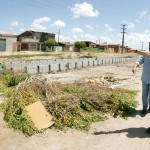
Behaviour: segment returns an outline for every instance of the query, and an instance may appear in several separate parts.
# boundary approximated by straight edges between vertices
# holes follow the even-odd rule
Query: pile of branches
[[[69,128],[72,128],[85,131],[88,131],[92,122],[94,122],[106,119],[106,114],[110,114],[116,117],[117,116],[126,117],[130,115],[134,112],[137,105],[137,101],[135,100],[136,92],[123,89],[117,89],[113,90],[108,88],[101,87],[96,84],[82,83],[76,82],[72,84],[61,84],[57,82],[49,82],[41,76],[40,77],[31,77],[27,79],[16,87],[16,89],[12,96],[7,100],[4,112],[4,119],[8,124],[12,128],[22,131],[25,135],[32,135],[36,133],[41,132],[36,128],[31,120],[27,114],[25,107],[34,102],[41,100],[41,101],[48,112],[54,117],[55,123],[51,128],[53,128],[61,130],[65,130]]]

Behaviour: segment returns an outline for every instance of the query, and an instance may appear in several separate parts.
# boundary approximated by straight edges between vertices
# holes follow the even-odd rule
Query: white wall
[[[17,38],[15,37],[7,37],[6,40],[6,51],[8,52],[17,51]],[[16,48],[14,50],[13,48],[13,44],[16,44]]]

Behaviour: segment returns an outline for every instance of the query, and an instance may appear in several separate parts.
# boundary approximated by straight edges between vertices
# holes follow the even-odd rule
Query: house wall
[[[0,39],[5,39],[6,41],[6,49],[2,51],[9,52],[13,52],[17,51],[17,38],[15,37],[0,37]]]
[[[114,53],[114,48],[111,48],[109,46],[107,52],[112,53]]]
[[[6,51],[10,52],[14,52],[17,51],[17,38],[7,38],[6,43]]]

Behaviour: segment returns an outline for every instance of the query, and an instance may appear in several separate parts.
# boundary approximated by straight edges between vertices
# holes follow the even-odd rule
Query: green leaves
[[[47,88],[45,89],[45,85],[44,80],[41,80],[32,78],[32,82],[27,81],[21,84],[17,87],[17,91],[13,91],[12,95],[9,99],[5,104],[3,108],[4,114],[4,119],[8,124],[9,126],[22,132],[26,135],[30,136],[36,133],[42,132],[36,129],[33,123],[27,114],[25,110],[25,106],[27,106],[32,103],[38,100],[41,100],[44,106],[49,113],[54,117],[55,123],[52,127],[59,130],[65,130],[65,131],[69,128],[71,128],[84,131],[88,131],[92,122],[102,121],[106,119],[105,115],[109,113],[113,116],[120,116],[125,118],[133,114],[137,106],[136,95],[137,92],[124,89],[116,89],[112,90],[105,87],[101,87],[96,84],[85,83],[81,83],[76,82],[72,84],[63,84],[55,83],[47,84]],[[44,91],[47,90],[47,97],[43,96]]]

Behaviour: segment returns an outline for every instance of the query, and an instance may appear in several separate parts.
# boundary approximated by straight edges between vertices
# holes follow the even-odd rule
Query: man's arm
[[[132,52],[133,52],[141,55],[146,57],[150,58],[150,52],[142,51],[130,49],[127,51]]]
[[[139,66],[139,64],[135,63],[132,69],[133,74],[135,74],[137,66],[138,68]]]

